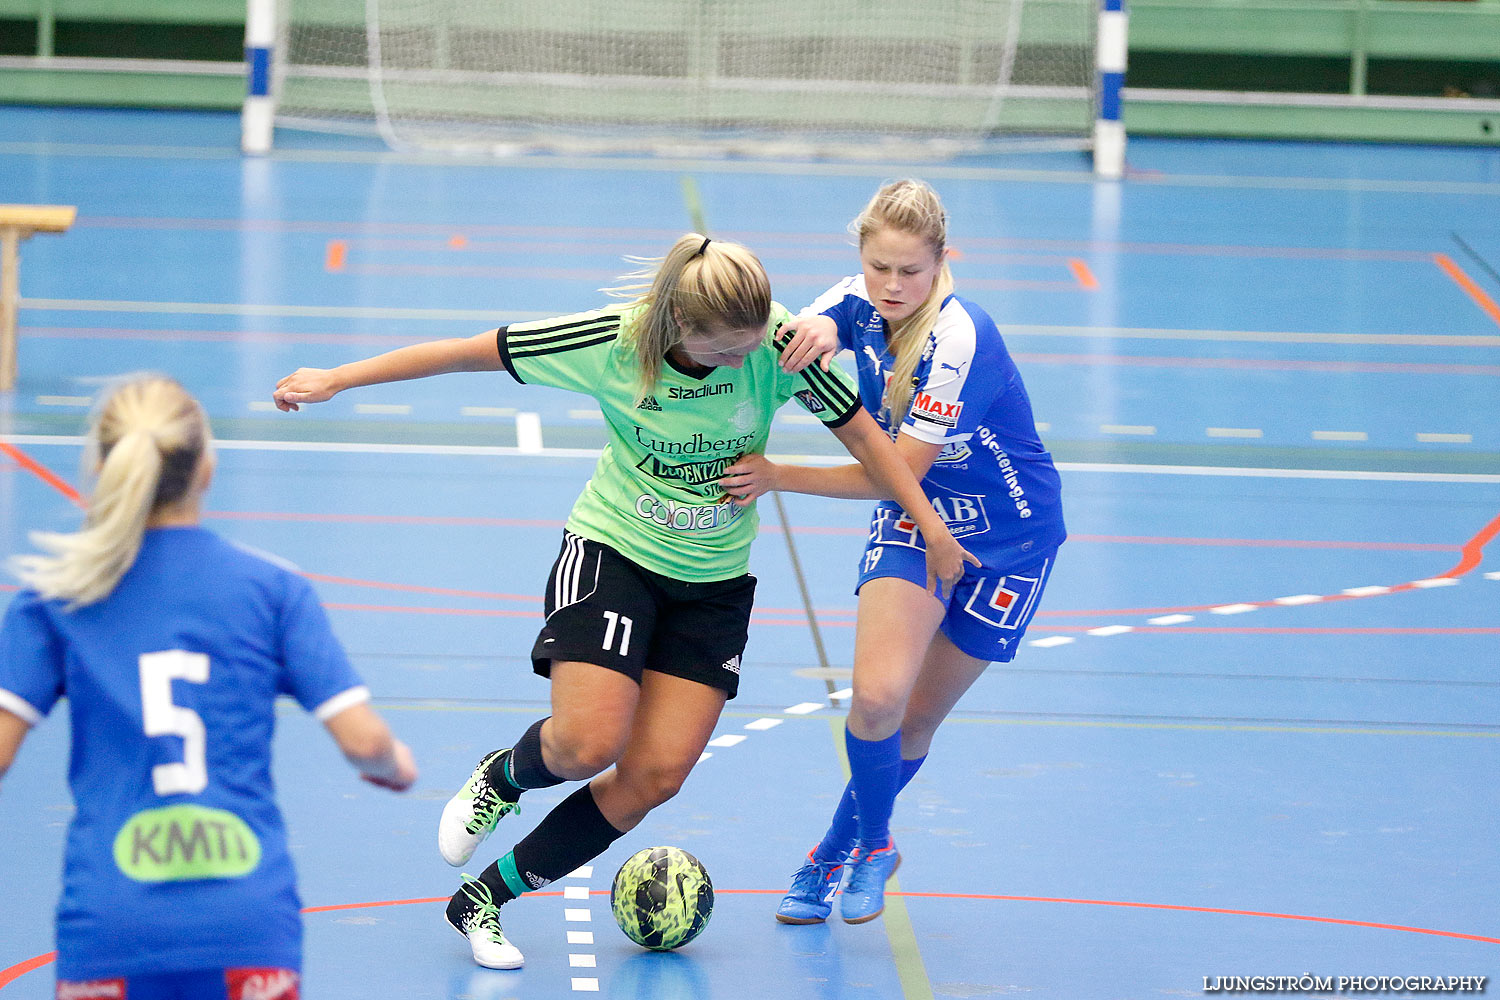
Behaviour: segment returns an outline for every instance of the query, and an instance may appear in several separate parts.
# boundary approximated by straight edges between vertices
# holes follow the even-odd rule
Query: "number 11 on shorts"
[[[605,611],[602,616],[609,622],[603,641],[603,649],[607,651],[612,649],[618,625],[623,627],[619,628],[621,635],[618,651],[619,655],[627,656],[633,622],[630,617],[620,615],[613,611]]]

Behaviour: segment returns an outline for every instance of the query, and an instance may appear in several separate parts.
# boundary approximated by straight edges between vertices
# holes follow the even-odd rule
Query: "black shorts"
[[[705,684],[735,697],[757,580],[749,574],[723,581],[696,583],[679,581],[645,569],[608,546],[566,531],[560,553],[549,577],[545,601],[546,621],[531,652],[535,673],[549,677],[553,660],[585,662],[621,672],[639,683],[644,670],[651,670]]]

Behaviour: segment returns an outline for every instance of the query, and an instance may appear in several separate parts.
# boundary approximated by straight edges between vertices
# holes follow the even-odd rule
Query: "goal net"
[[[717,151],[758,155],[888,156],[893,150],[948,155],[1022,137],[1035,145],[1086,147],[1096,110],[1094,49],[1098,0],[403,0],[281,0],[273,84],[278,126],[375,131],[394,147],[504,152],[536,148],[588,151]]]

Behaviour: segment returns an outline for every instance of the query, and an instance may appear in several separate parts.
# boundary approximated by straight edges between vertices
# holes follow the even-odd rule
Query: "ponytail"
[[[655,389],[664,357],[690,332],[764,327],[769,320],[771,303],[770,282],[759,260],[744,246],[689,233],[680,238],[662,259],[629,258],[646,267],[621,279],[625,283],[606,290],[609,294],[632,299],[630,306],[644,306],[625,335],[633,337],[641,382],[640,399]]]
[[[98,475],[82,528],[73,534],[32,532],[32,543],[50,554],[20,556],[11,560],[11,568],[25,584],[46,599],[68,601],[73,609],[107,598],[136,559],[148,520],[157,510],[184,498],[192,490],[198,466],[211,442],[207,421],[199,403],[176,382],[163,376],[145,375],[130,378],[106,398],[89,433],[89,453]]]
[[[875,232],[889,228],[924,239],[940,264],[926,300],[911,315],[888,329],[887,344],[895,361],[881,404],[893,428],[904,421],[914,390],[914,376],[945,300],[956,288],[946,257],[946,215],[938,194],[924,181],[908,179],[895,181],[882,186],[848,228],[861,247]]]

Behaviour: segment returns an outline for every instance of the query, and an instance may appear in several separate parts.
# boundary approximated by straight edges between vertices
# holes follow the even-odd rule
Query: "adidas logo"
[[[646,395],[642,401],[638,404],[637,408],[643,410],[661,412],[663,409],[653,395]]]
[[[740,656],[736,655],[722,664],[722,669],[729,671],[738,675],[740,672]]]
[[[551,880],[530,871],[526,871],[522,876],[531,889],[538,889],[548,884]]]

